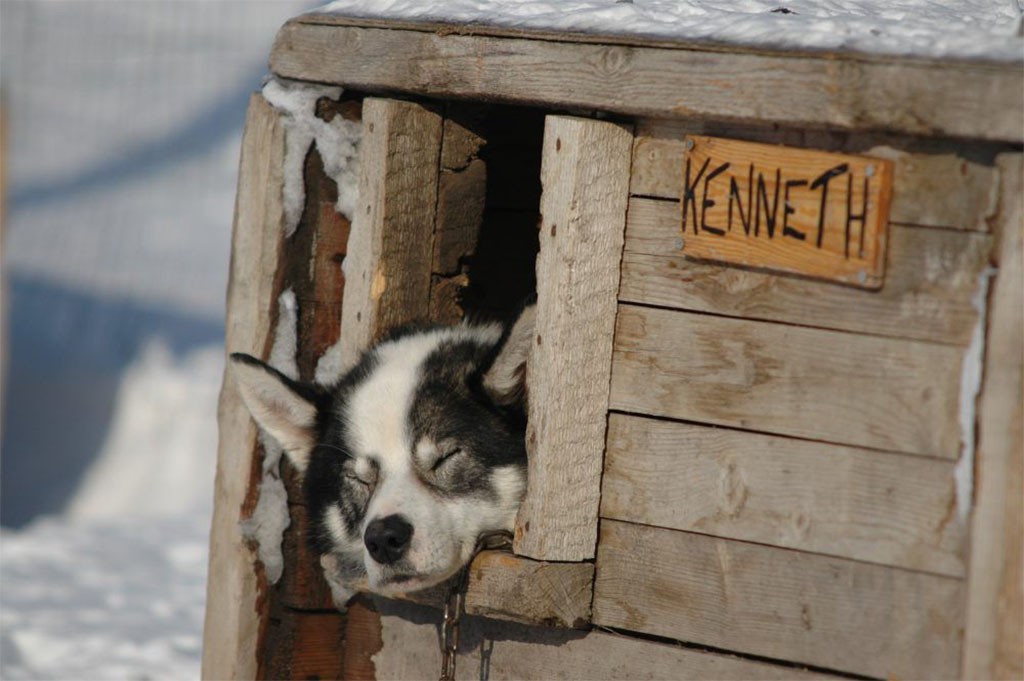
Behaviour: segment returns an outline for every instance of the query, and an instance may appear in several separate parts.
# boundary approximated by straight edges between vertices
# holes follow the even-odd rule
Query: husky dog
[[[534,307],[527,307],[513,325],[463,325],[400,331],[365,352],[353,369],[331,386],[296,382],[251,356],[235,353],[231,365],[244,402],[257,423],[280,444],[301,476],[310,525],[309,542],[319,556],[339,607],[356,591],[365,590],[386,595],[415,591],[439,584],[456,574],[472,557],[479,535],[511,529],[526,487],[525,414],[525,362],[533,335]]]

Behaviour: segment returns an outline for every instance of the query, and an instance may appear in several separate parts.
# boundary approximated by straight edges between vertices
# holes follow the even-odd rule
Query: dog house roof
[[[312,12],[355,18],[487,26],[534,31],[554,31],[687,42],[789,50],[858,52],[890,56],[1003,61],[1021,61],[1024,56],[1024,35],[1021,10],[1013,0],[861,0],[839,3],[816,0],[571,0],[335,0]]]

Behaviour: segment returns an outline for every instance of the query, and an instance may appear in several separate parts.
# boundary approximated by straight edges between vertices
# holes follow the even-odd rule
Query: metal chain
[[[445,604],[442,626],[442,663],[440,681],[455,681],[456,662],[459,643],[461,617],[464,612],[466,595],[469,584],[469,567],[476,555],[483,550],[506,549],[511,547],[512,535],[508,532],[503,531],[482,535],[478,539],[473,554],[450,585]]]

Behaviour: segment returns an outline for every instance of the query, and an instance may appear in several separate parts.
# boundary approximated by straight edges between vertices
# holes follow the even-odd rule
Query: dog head
[[[419,590],[444,582],[469,561],[481,534],[511,529],[526,486],[525,417],[525,363],[533,333],[534,310],[530,306],[513,325],[458,326],[401,332],[371,348],[335,386],[298,383],[249,355],[232,354],[232,367],[244,402],[258,424],[279,443],[302,476],[312,547],[320,556],[331,585],[352,591],[366,590],[387,595]]]

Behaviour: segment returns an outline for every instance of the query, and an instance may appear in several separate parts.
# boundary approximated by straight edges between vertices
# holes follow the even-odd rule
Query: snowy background
[[[307,0],[183,2],[0,1],[0,87],[7,127],[5,222],[3,272],[7,287],[3,326],[7,335],[0,479],[0,679],[186,679],[199,677],[209,521],[216,450],[216,401],[223,363],[223,310],[239,147],[247,97],[260,86],[273,37],[285,19],[314,5]]]
[[[286,18],[314,6],[309,0],[110,1],[0,0],[0,94],[6,122],[3,331],[6,335],[0,466],[0,679],[185,679],[199,676],[209,517],[216,446],[216,402],[223,362],[223,308],[238,153],[246,99],[261,83],[273,35]],[[354,15],[496,23],[507,26],[582,30],[819,49],[847,48],[879,53],[1021,60],[1021,5],[1014,0],[336,0],[330,9]]]

